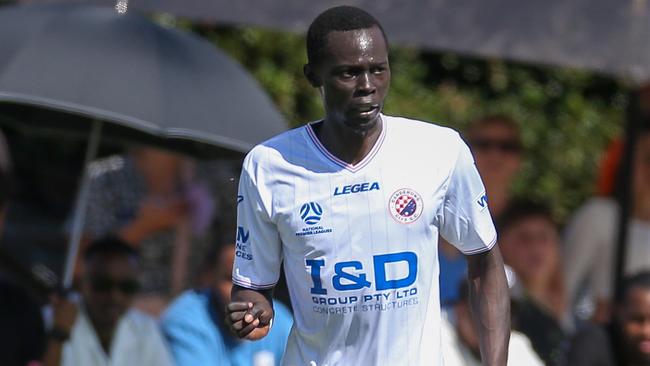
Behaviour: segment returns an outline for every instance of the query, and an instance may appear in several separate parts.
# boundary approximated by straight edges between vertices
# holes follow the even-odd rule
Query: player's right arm
[[[270,329],[270,325],[274,315],[271,295],[273,290],[254,290],[234,285],[231,294],[232,301],[226,306],[226,324],[237,337],[252,340],[257,340],[262,338],[267,335]]]
[[[273,212],[274,180],[267,170],[272,168],[266,158],[266,154],[257,147],[245,159],[239,183],[237,214],[237,234],[235,259],[233,267],[233,286],[231,292],[231,303],[227,305],[225,323],[237,337],[252,340],[260,339],[268,333],[273,316],[272,295],[273,289],[279,278],[282,259],[282,245],[278,229],[272,218]]]

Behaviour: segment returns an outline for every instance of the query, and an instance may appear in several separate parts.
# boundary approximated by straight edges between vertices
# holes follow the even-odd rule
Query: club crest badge
[[[400,223],[407,224],[414,222],[420,217],[423,211],[423,202],[422,197],[412,189],[404,188],[398,190],[391,195],[388,207],[389,212],[394,219]]]

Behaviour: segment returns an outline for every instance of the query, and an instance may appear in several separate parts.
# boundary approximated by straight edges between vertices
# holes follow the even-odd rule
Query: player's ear
[[[322,81],[315,71],[313,66],[310,64],[305,64],[303,68],[303,72],[305,76],[309,82],[313,87],[318,88],[322,87]]]

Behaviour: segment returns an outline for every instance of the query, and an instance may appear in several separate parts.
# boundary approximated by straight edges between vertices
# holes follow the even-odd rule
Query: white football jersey
[[[233,275],[233,283],[249,289],[269,289],[277,283],[283,262],[294,312],[294,324],[283,361],[283,365],[441,365],[440,314],[438,276],[437,239],[440,234],[465,254],[474,254],[489,250],[496,243],[496,233],[487,205],[485,190],[468,148],[457,133],[450,129],[418,121],[382,115],[382,132],[369,155],[353,167],[329,153],[319,141],[310,125],[288,131],[255,147],[245,159],[239,189],[237,247]]]

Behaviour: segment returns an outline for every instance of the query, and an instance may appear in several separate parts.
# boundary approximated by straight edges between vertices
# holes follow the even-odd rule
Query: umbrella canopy
[[[246,152],[257,143],[286,129],[283,119],[268,97],[242,67],[208,42],[188,33],[162,27],[137,14],[131,13],[120,15],[110,8],[53,4],[44,6],[21,6],[0,8],[0,112],[13,118],[23,126],[28,125],[88,134],[91,125],[85,117],[108,122],[102,128],[102,137],[152,143],[184,148],[196,143],[213,146],[220,152]],[[64,112],[56,115],[34,112],[33,106]]]
[[[386,29],[391,41],[437,50],[447,50],[467,54],[530,62],[583,68],[601,72],[638,83],[650,80],[650,49],[644,46],[650,43],[650,3],[646,0],[534,0],[530,1],[508,0],[413,0],[409,1],[391,0],[355,0],[351,1],[329,0],[315,2],[291,0],[239,0],[235,2],[223,0],[137,0],[129,3],[130,7],[150,11],[160,11],[194,19],[269,27],[303,32],[318,13],[332,6],[346,4],[358,6],[375,15]],[[87,0],[93,3],[114,6],[115,0]],[[21,0],[25,2],[62,2],[71,0]]]

